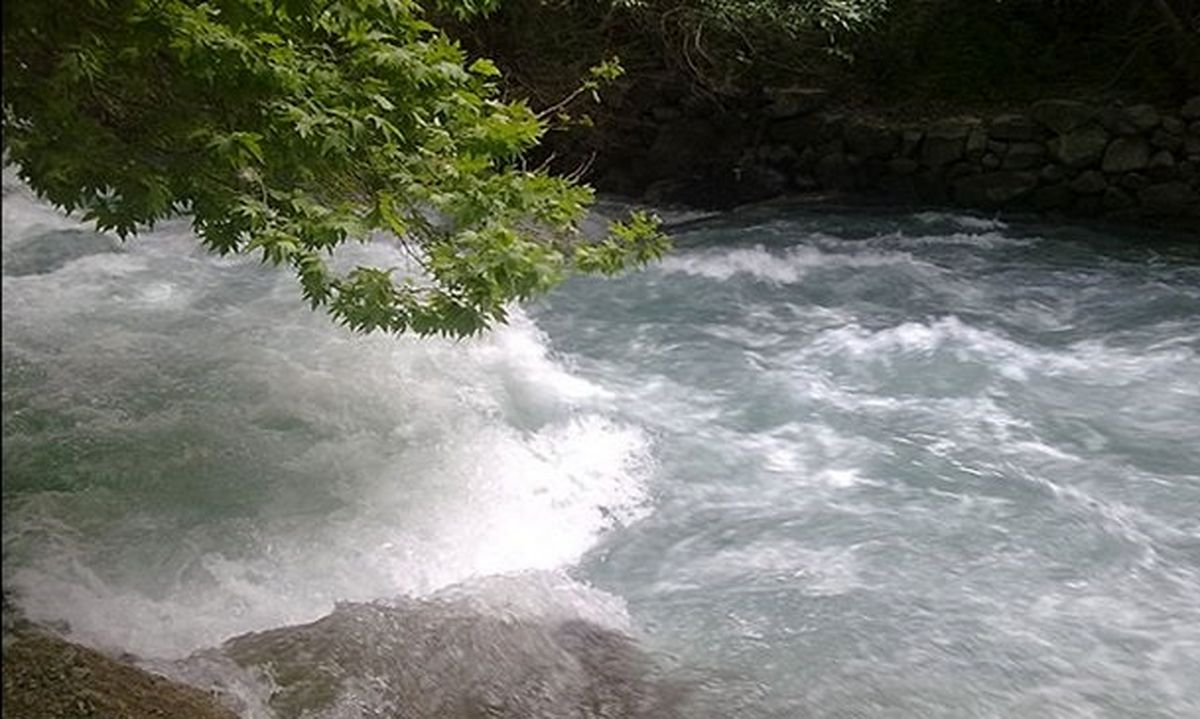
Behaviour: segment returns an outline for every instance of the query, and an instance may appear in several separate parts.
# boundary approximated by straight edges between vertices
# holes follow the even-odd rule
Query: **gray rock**
[[[1142,189],[1138,193],[1139,202],[1145,209],[1156,214],[1177,215],[1195,214],[1200,206],[1200,194],[1181,181],[1175,181],[1150,185]]]
[[[1099,194],[1106,189],[1107,183],[1102,173],[1095,170],[1088,170],[1082,173],[1068,184],[1069,188],[1076,194],[1085,195]]]
[[[1032,200],[1034,207],[1042,211],[1066,207],[1073,201],[1074,195],[1065,183],[1057,183],[1038,188],[1034,194]]]
[[[928,170],[918,174],[912,178],[914,191],[919,200],[925,202],[942,204],[949,200],[947,184],[937,171]]]
[[[1130,173],[1119,177],[1118,184],[1122,187],[1134,192],[1138,192],[1152,183],[1143,175],[1136,173]]]
[[[1097,109],[1090,105],[1080,102],[1069,100],[1044,100],[1033,104],[1030,110],[1030,114],[1034,120],[1057,134],[1065,134],[1084,125],[1097,116]]]
[[[916,203],[919,199],[911,176],[888,175],[880,178],[880,189],[886,197],[908,204]]]
[[[1200,119],[1200,96],[1196,96],[1187,101],[1180,110],[1180,116],[1186,120],[1195,120]]]
[[[964,177],[979,174],[980,170],[978,167],[968,162],[960,161],[947,168],[945,175],[948,181],[952,181]]]
[[[852,170],[845,154],[840,152],[835,152],[821,157],[816,166],[815,173],[818,180],[823,186],[839,189],[848,189],[854,186],[854,178]]]
[[[997,140],[988,140],[986,147],[988,151],[1002,157],[1007,153],[1010,143]]]
[[[1071,207],[1071,212],[1077,215],[1089,217],[1099,215],[1103,208],[1103,201],[1101,196],[1097,195],[1090,195],[1077,197]]]
[[[1025,115],[1013,114],[1006,114],[994,118],[988,128],[989,137],[999,140],[1018,141],[1030,141],[1036,139],[1038,134],[1038,125],[1031,119]]]
[[[1196,157],[1200,156],[1200,135],[1190,133],[1185,136],[1183,150],[1184,154],[1190,157]]]
[[[1180,118],[1172,116],[1167,116],[1162,119],[1162,129],[1171,134],[1178,135],[1182,135],[1186,130],[1187,125]]]
[[[924,136],[924,131],[913,129],[908,129],[901,132],[901,155],[905,157],[912,157],[915,153],[921,142]]]
[[[1150,145],[1146,140],[1140,137],[1121,137],[1109,144],[1104,154],[1101,167],[1105,173],[1118,173],[1142,170],[1148,166],[1150,154]]]
[[[919,162],[910,158],[901,157],[894,158],[887,163],[887,168],[891,174],[899,176],[906,176],[914,174],[920,167]]]
[[[814,148],[810,146],[806,146],[800,152],[795,164],[795,168],[805,171],[811,170],[815,165],[819,157]]]
[[[1150,138],[1150,142],[1154,147],[1168,150],[1172,152],[1178,152],[1183,148],[1184,142],[1182,135],[1172,133],[1167,131],[1165,127],[1154,130]]]
[[[979,159],[986,152],[988,143],[986,130],[981,127],[974,127],[967,136],[965,147],[965,152],[967,157],[972,160]]]
[[[589,719],[682,717],[691,713],[680,706],[686,697],[674,688],[653,657],[622,633],[580,620],[563,621],[489,616],[464,603],[405,602],[398,605],[340,603],[329,615],[308,624],[275,629],[233,637],[207,657],[210,662],[229,661],[222,674],[229,677],[238,668],[272,677],[269,707],[275,716],[405,717],[411,719],[524,719],[530,717],[575,717]],[[173,712],[163,716],[188,716]]]
[[[1190,123],[1187,127],[1187,131],[1193,134],[1200,135],[1200,120],[1198,120]]]
[[[972,129],[972,124],[957,122],[945,122],[932,127],[926,133],[921,145],[920,156],[921,162],[927,166],[936,168],[956,162],[964,156],[966,140]]]
[[[1039,174],[1040,178],[1044,181],[1050,183],[1060,182],[1066,178],[1066,172],[1063,166],[1055,164],[1048,164],[1043,167]]]
[[[844,118],[840,115],[816,114],[785,119],[772,123],[767,134],[774,140],[800,147],[828,142],[836,139],[840,140]]]
[[[758,148],[756,152],[757,157],[766,162],[773,165],[787,165],[791,164],[796,160],[797,154],[794,148],[788,145],[763,145]]]
[[[1171,168],[1175,167],[1176,163],[1172,154],[1164,150],[1160,150],[1150,157],[1148,164],[1148,168],[1152,170],[1154,169]]]
[[[879,158],[891,156],[900,145],[900,139],[897,133],[889,128],[863,123],[853,123],[847,125],[843,131],[843,137],[849,149],[856,154],[864,158]]]
[[[1136,205],[1118,210],[1108,210],[1104,212],[1102,216],[1106,219],[1116,223],[1127,225],[1131,225],[1136,223],[1143,219],[1144,215]]]
[[[878,158],[864,158],[856,171],[856,179],[858,186],[864,189],[875,189],[883,185],[885,178],[890,176],[886,160]]]
[[[1057,160],[1070,167],[1080,168],[1089,166],[1098,163],[1107,147],[1109,139],[1108,134],[1100,127],[1096,125],[1090,125],[1075,130],[1052,140],[1050,144],[1051,152]]]
[[[1124,209],[1133,206],[1135,203],[1134,199],[1126,192],[1116,187],[1108,187],[1105,191],[1102,200],[1103,206],[1107,209],[1111,210]]]
[[[953,186],[955,200],[963,205],[989,208],[1002,206],[1021,198],[1034,191],[1039,183],[1036,173],[1013,171],[1000,171],[981,174],[963,178],[956,181]]]
[[[833,139],[814,146],[814,150],[818,158],[828,155],[842,153],[846,150],[843,141],[839,139]]]
[[[691,186],[686,180],[666,178],[651,182],[646,188],[642,196],[645,201],[651,204],[660,204],[677,202],[682,198],[687,196]]]
[[[926,137],[922,144],[920,156],[921,162],[927,166],[937,168],[955,162],[963,157],[965,141],[961,139],[957,140]]]
[[[743,171],[737,179],[736,190],[739,202],[753,202],[778,196],[786,190],[788,182],[786,175],[780,171],[772,168],[760,166],[751,166]]]
[[[1161,117],[1159,113],[1153,106],[1146,104],[1139,104],[1129,108],[1125,111],[1131,119],[1136,128],[1141,132],[1145,132],[1153,129],[1161,123]]]
[[[820,188],[820,184],[813,176],[806,173],[798,173],[792,177],[791,183],[793,188],[802,192],[812,191]]]
[[[1149,168],[1144,172],[1152,184],[1164,183],[1181,179],[1177,166],[1165,166],[1161,167]]]
[[[824,139],[840,138],[842,133],[842,129],[846,123],[846,118],[844,114],[836,113],[818,113],[816,116],[821,123],[821,134]]]
[[[1002,161],[995,153],[987,152],[981,159],[981,165],[986,169],[997,169],[1001,167]]]
[[[724,143],[722,136],[710,122],[694,118],[684,118],[661,127],[648,153],[649,164],[656,169],[657,177],[668,177],[676,174],[684,169],[711,160],[712,148],[721,147]]]
[[[965,140],[969,135],[973,129],[979,126],[977,122],[966,120],[947,120],[936,123],[926,131],[926,139],[932,138],[948,140]]]
[[[1013,142],[1004,157],[1003,166],[1006,169],[1020,170],[1033,168],[1041,164],[1047,153],[1045,145],[1037,142]]]
[[[1129,111],[1124,108],[1109,106],[1100,111],[1097,118],[1102,126],[1109,132],[1115,135],[1133,135],[1138,133],[1138,129]]]
[[[818,88],[780,88],[767,91],[769,102],[767,106],[767,114],[771,117],[779,119],[788,118],[815,112],[825,106],[828,99],[828,92]]]

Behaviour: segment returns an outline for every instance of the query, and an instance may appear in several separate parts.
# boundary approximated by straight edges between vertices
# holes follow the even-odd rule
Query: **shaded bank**
[[[1138,225],[1200,227],[1200,7],[1190,0],[1144,3],[1109,0],[1091,3],[1012,0],[1002,3],[920,0],[806,4],[792,16],[787,4],[658,0],[637,4],[512,1],[484,23],[450,29],[477,53],[498,59],[511,93],[539,107],[556,106],[593,64],[617,54],[629,73],[604,91],[601,104],[579,99],[547,135],[543,159],[563,173],[580,172],[601,191],[648,200],[719,209],[783,195],[836,191],[912,205],[1028,213]],[[834,28],[820,25],[826,11],[841,19]]]
[[[629,145],[614,149],[597,164],[597,185],[602,189],[663,202],[723,208],[784,195],[839,191],[901,203],[949,206],[1000,212],[1036,212],[1054,216],[1189,228],[1200,227],[1200,96],[1176,106],[1100,104],[1064,99],[1045,100],[991,115],[965,113],[916,121],[838,107],[823,89],[793,88],[746,98],[726,111],[669,101],[646,109],[642,118],[647,131],[629,136]]]

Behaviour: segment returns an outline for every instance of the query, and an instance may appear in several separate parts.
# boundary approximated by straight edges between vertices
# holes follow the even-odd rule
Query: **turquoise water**
[[[676,252],[655,266],[613,280],[575,279],[489,336],[463,343],[352,337],[300,305],[292,279],[252,261],[208,258],[182,225],[170,225],[122,246],[36,204],[12,183],[5,186],[3,252],[4,584],[31,619],[68,623],[72,637],[97,646],[171,661],[240,633],[318,619],[339,602],[437,595],[456,586],[486,606],[526,604],[631,633],[645,647],[727,680],[737,704],[774,717],[1193,717],[1200,713],[1200,259],[1195,242],[1018,224],[937,213],[767,209],[679,225]],[[400,254],[378,242],[350,259],[401,264]]]

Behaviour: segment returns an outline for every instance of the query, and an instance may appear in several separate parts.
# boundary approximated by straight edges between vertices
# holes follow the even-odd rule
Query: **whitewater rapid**
[[[602,531],[645,514],[651,440],[643,429],[612,418],[612,396],[551,355],[545,335],[519,310],[509,325],[479,340],[460,342],[352,336],[298,305],[293,279],[249,259],[216,259],[203,254],[184,224],[174,224],[122,245],[33,202],[15,182],[5,188],[3,281],[5,581],[31,620],[68,622],[75,639],[150,656],[180,656],[243,632],[314,619],[332,610],[335,601],[421,595],[472,577],[526,570],[560,569],[579,559]],[[359,252],[359,261],[399,263],[399,251],[382,243]]]
[[[184,224],[170,224],[123,245],[39,204],[9,178],[5,185],[3,247],[4,585],[30,619],[62,625],[80,642],[170,662],[240,634],[320,619],[340,601],[453,598],[488,616],[538,616],[552,628],[575,617],[637,638],[639,645],[728,681],[708,689],[767,717],[1189,717],[1200,715],[1200,255],[1191,239],[1054,227],[932,212],[767,208],[678,225],[676,251],[654,266],[610,280],[579,278],[513,315],[511,325],[469,342],[354,336],[302,306],[292,277],[251,260],[204,255]],[[400,265],[402,256],[383,241],[355,249],[353,260]]]

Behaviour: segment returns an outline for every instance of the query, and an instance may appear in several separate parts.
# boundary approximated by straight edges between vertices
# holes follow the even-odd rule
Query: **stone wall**
[[[644,110],[621,151],[611,153],[597,177],[599,189],[641,196],[647,200],[722,207],[787,194],[834,190],[908,203],[951,205],[984,210],[1036,211],[1048,214],[1200,228],[1200,96],[1176,107],[1097,105],[1071,100],[1047,100],[1034,103],[1020,112],[987,117],[958,117],[919,123],[877,120],[863,113],[831,110],[824,90],[790,89],[775,91],[731,109],[686,102]]]

